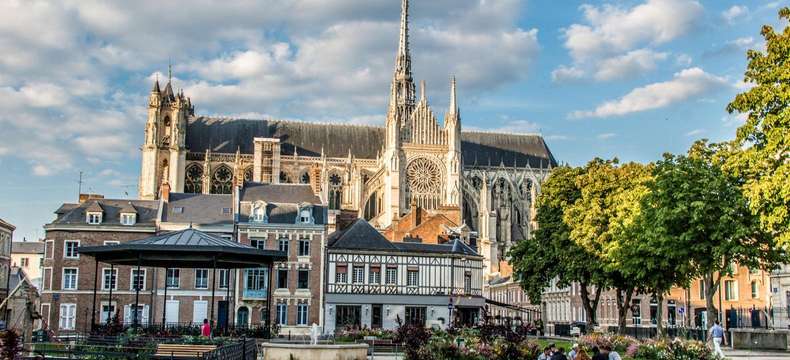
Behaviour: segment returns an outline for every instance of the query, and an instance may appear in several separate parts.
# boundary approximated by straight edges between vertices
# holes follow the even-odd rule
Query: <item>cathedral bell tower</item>
[[[160,90],[160,85],[157,78],[149,96],[148,115],[145,130],[145,141],[141,148],[142,154],[142,163],[138,189],[138,195],[140,199],[157,199],[159,195],[159,190],[162,183],[167,181],[173,192],[183,192],[184,185],[183,181],[186,158],[186,133],[187,117],[194,115],[194,109],[189,98],[184,96],[183,91],[176,94],[173,90],[170,71],[164,90]]]

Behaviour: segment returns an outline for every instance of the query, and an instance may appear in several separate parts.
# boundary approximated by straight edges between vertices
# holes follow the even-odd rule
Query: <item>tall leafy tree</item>
[[[663,160],[657,162],[654,174],[654,184],[645,200],[644,216],[650,233],[647,238],[677,267],[676,271],[685,271],[704,280],[707,312],[710,318],[717,316],[713,297],[720,285],[722,276],[727,274],[732,264],[769,269],[784,258],[783,252],[776,247],[775,238],[761,230],[757,216],[751,213],[748,203],[741,190],[742,180],[722,170],[722,145],[709,145],[703,140],[695,143],[686,155],[665,155]],[[686,282],[690,278],[676,274],[675,281]]]
[[[755,86],[736,96],[726,109],[731,113],[738,112],[747,116],[745,124],[738,129],[734,145],[736,150],[727,165],[734,174],[745,179],[743,189],[752,211],[759,216],[762,227],[785,245],[790,244],[790,175],[790,27],[785,27],[782,32],[775,32],[771,26],[765,25],[761,32],[766,42],[765,51],[751,50],[747,52],[748,64],[743,81]],[[779,13],[780,18],[790,21],[790,8],[782,8]]]
[[[555,169],[547,180],[543,183],[538,201],[536,218],[538,225],[531,240],[519,242],[509,253],[516,275],[525,291],[533,302],[540,302],[542,293],[553,278],[557,278],[559,286],[567,286],[574,282],[579,283],[582,301],[589,324],[597,324],[597,309],[601,292],[607,285],[602,266],[598,263],[590,261],[592,255],[569,238],[570,229],[563,219],[564,211],[580,198],[580,191],[576,183],[576,178],[583,173],[583,169],[564,166]]]
[[[639,207],[639,202],[645,191],[644,184],[649,178],[650,174],[649,168],[641,164],[631,163],[620,166],[617,160],[594,159],[586,165],[584,173],[577,177],[576,185],[580,190],[580,198],[564,212],[563,219],[570,229],[570,238],[591,255],[589,263],[603,267],[606,281],[616,292],[616,300],[618,311],[618,328],[621,333],[625,331],[625,320],[632,296],[641,287],[619,265],[616,255],[631,233],[630,228],[634,226]]]

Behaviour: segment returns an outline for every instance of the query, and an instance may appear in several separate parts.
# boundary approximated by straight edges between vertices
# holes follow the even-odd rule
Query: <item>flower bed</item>
[[[589,355],[592,351],[593,347],[601,348],[607,345],[627,359],[652,360],[714,360],[719,358],[703,343],[695,340],[668,339],[652,340],[654,339],[642,340],[638,340],[632,337],[619,335],[595,334],[583,336],[577,340],[580,345]]]

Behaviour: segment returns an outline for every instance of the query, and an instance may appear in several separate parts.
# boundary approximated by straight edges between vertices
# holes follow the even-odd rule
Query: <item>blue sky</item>
[[[154,78],[166,78],[168,61],[172,61],[174,84],[192,98],[198,113],[253,118],[274,118],[378,125],[382,124],[396,47],[400,2],[395,0],[189,1],[139,1],[135,2],[7,0],[0,2],[0,109],[0,216],[18,226],[15,239],[43,237],[43,227],[60,203],[77,200],[79,171],[84,172],[83,189],[113,197],[135,197],[147,96]],[[467,129],[543,134],[558,161],[579,165],[596,156],[646,162],[658,159],[663,152],[683,152],[696,138],[731,139],[742,119],[723,110],[734,95],[749,86],[742,82],[746,49],[764,47],[759,31],[763,24],[780,27],[776,11],[789,1],[703,1],[679,0],[605,1],[491,0],[412,0],[411,42],[415,77],[427,81],[429,101],[441,118],[447,104],[449,76],[458,77],[462,125]]]

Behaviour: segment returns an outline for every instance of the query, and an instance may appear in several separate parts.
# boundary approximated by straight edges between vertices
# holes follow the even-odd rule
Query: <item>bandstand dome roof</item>
[[[286,261],[287,257],[285,252],[274,250],[263,250],[190,228],[183,230],[165,233],[147,238],[114,245],[78,247],[78,253],[93,257],[100,262],[118,265],[138,265],[138,261],[140,266],[175,268],[214,268],[247,268],[260,267],[278,261]]]

